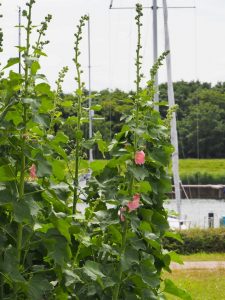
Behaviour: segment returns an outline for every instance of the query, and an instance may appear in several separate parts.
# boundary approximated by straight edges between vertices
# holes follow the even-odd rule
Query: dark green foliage
[[[175,251],[180,254],[190,254],[202,252],[211,253],[225,253],[225,228],[200,229],[196,228],[197,229],[193,229],[178,231],[184,243],[179,242],[179,241],[172,238],[164,238],[164,247],[171,251]]]
[[[205,173],[199,172],[194,173],[185,175],[183,173],[180,177],[183,185],[184,184],[221,184],[225,184],[225,179],[224,175],[220,174],[216,175],[216,174]]]
[[[224,148],[225,150],[225,104],[224,83],[219,83],[212,88],[210,83],[190,82],[179,81],[174,83],[175,99],[178,106],[177,114],[178,122],[179,148],[180,158],[223,158],[225,155]],[[119,131],[122,125],[121,117],[123,112],[127,112],[131,109],[132,101],[131,97],[134,93],[128,93],[118,90],[111,91],[104,90],[99,92],[93,100],[93,103],[101,105],[102,109],[96,113],[96,117],[102,117],[106,120],[94,120],[94,132],[100,131],[105,140],[109,141],[112,136]],[[160,101],[167,103],[167,85],[162,83],[159,87],[160,95]],[[160,110],[163,117],[166,115],[166,108],[161,105]],[[101,157],[96,149],[95,154],[96,159]],[[65,127],[66,133],[70,130]],[[72,110],[69,115],[73,115]],[[63,113],[63,117],[68,115]],[[67,94],[66,98],[71,97]]]

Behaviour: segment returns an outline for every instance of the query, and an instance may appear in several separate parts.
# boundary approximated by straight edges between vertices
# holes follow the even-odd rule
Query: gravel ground
[[[172,262],[170,266],[172,270],[173,269],[216,269],[220,268],[221,269],[225,269],[225,261],[204,261],[194,262],[188,261],[190,262],[185,262],[181,265],[177,263]]]

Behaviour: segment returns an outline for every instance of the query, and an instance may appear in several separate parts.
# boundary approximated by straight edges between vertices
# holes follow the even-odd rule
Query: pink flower
[[[137,151],[135,154],[135,162],[137,165],[141,165],[145,163],[145,155],[144,151],[140,150],[142,151]]]
[[[37,178],[36,172],[36,168],[35,164],[32,164],[30,168],[29,169],[31,179],[34,180]]]
[[[136,194],[133,196],[133,200],[127,203],[127,205],[129,212],[136,210],[140,205],[140,194]]]
[[[127,210],[127,208],[125,207],[121,207],[119,211],[119,215],[121,222],[124,222],[125,221],[125,217],[123,213],[123,212]]]

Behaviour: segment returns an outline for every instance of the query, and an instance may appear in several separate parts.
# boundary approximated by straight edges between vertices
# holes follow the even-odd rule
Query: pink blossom
[[[31,179],[34,180],[37,178],[36,172],[36,168],[35,164],[32,164],[30,168],[29,167],[30,175]]]
[[[121,207],[119,211],[119,214],[121,222],[124,222],[125,221],[125,217],[123,213],[123,212],[127,210],[127,208],[125,207]]]
[[[140,205],[140,194],[136,194],[133,196],[133,200],[127,203],[127,206],[129,210],[129,212],[136,210]]]
[[[141,165],[145,163],[145,155],[144,151],[140,150],[142,151],[137,151],[135,154],[135,162],[137,165]]]

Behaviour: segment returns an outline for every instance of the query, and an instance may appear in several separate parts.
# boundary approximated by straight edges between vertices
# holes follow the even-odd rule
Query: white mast
[[[157,18],[157,11],[158,9],[157,4],[157,0],[153,0],[152,4],[153,18],[153,59],[154,65],[157,61],[158,57],[158,41]],[[155,76],[155,86],[156,92],[154,96],[154,102],[159,102],[158,85],[158,71]],[[154,107],[156,108],[154,109],[159,110],[159,107],[157,106]]]
[[[179,220],[180,220],[181,216],[181,197],[180,188],[179,167],[179,163],[178,140],[177,132],[176,119],[176,114],[174,111],[173,114],[171,122],[171,142],[174,148],[174,151],[172,155],[172,168],[174,181],[175,191],[175,197],[177,205],[177,211],[179,216]],[[174,106],[175,105],[174,94],[173,84],[172,80],[171,61],[171,54],[169,53],[166,58],[167,72],[167,78],[168,94],[169,106],[170,108]],[[168,13],[167,4],[166,0],[163,0],[164,25],[165,33],[165,49],[166,51],[170,50],[169,30],[168,29]],[[179,221],[179,226],[180,226],[180,222]]]
[[[19,50],[18,54],[19,58],[19,74],[21,74],[21,48],[20,50],[21,44],[21,7],[18,7],[18,26],[19,24],[18,31],[18,42]]]

